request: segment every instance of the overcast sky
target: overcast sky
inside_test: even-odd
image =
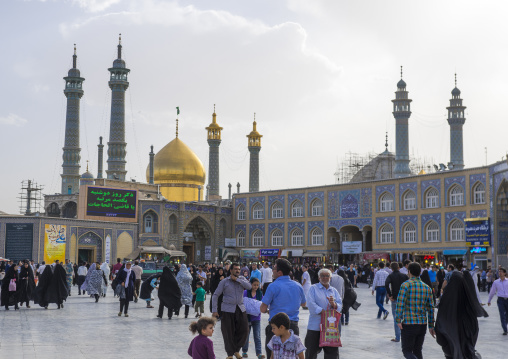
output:
[[[278,189],[333,184],[338,161],[349,151],[361,153],[384,151],[385,130],[389,135],[390,150],[395,150],[392,103],[402,64],[413,111],[409,122],[410,152],[436,163],[449,161],[449,130],[446,114],[456,71],[466,110],[464,133],[464,156],[466,167],[485,165],[488,147],[488,164],[499,160],[508,152],[506,94],[508,74],[507,1],[377,1],[263,0],[253,1],[227,0],[178,1],[160,0],[39,0],[25,1],[7,0],[0,3],[0,154],[0,211],[18,213],[17,195],[22,180],[31,179],[44,186],[46,194],[60,192],[66,104],[63,78],[72,64],[73,44],[77,43],[78,67],[85,78],[81,110],[81,172],[85,171],[88,159],[92,173],[97,174],[97,146],[99,135],[108,140],[111,94],[108,84],[108,69],[116,57],[117,35],[121,32],[124,58],[131,71],[126,99],[127,178],[144,182],[150,144],[158,151],[175,137],[176,106],[180,107],[180,138],[194,150],[208,169],[208,148],[205,128],[211,121],[214,103],[218,122],[224,128],[220,150],[221,195],[227,197],[227,184],[240,182],[242,191],[248,190],[249,159],[246,135],[251,131],[254,111],[263,138],[260,165],[260,190]]]

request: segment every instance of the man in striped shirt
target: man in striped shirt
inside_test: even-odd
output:
[[[381,318],[381,314],[383,314],[383,318],[384,320],[388,317],[389,313],[383,306],[386,293],[385,283],[387,278],[389,274],[385,269],[385,263],[380,261],[379,265],[379,269],[376,273],[374,279],[372,287],[372,295],[374,295],[374,291],[376,291],[376,303],[379,308],[377,318]]]
[[[432,290],[420,280],[421,266],[417,263],[411,263],[408,267],[410,279],[402,284],[400,288],[397,300],[396,319],[397,324],[401,330],[402,350],[403,354],[406,359],[422,359],[422,349],[425,337],[427,325],[430,333],[435,338],[434,323],[434,314]]]

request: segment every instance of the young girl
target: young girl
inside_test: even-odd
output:
[[[255,345],[256,352],[256,356],[260,359],[264,359],[266,357],[262,355],[261,338],[261,314],[257,315],[259,316],[247,315],[249,323],[249,335],[242,349],[244,359],[248,357],[249,338],[251,329],[253,333]],[[244,290],[244,297],[251,298],[261,301],[263,297],[262,291],[260,287],[260,283],[258,279],[253,276],[250,281],[252,286],[251,290]]]
[[[189,330],[194,334],[199,333],[199,335],[192,340],[188,350],[188,354],[194,359],[215,359],[215,355],[213,349],[213,342],[207,337],[211,337],[213,334],[216,321],[214,318],[202,317],[196,322],[192,322],[189,327]]]

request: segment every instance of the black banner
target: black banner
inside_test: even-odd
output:
[[[28,224],[6,223],[6,234],[5,257],[9,259],[17,261],[17,260],[32,259],[33,237],[33,224]]]
[[[87,216],[117,217],[126,218],[136,218],[136,190],[128,190],[97,187],[88,187],[87,198],[87,207],[86,212]]]

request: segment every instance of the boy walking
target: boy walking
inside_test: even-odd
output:
[[[196,284],[196,290],[194,294],[196,295],[195,309],[196,315],[195,317],[198,318],[204,313],[204,304],[206,297],[206,293],[201,282],[199,280]],[[200,313],[197,313],[199,309]]]

